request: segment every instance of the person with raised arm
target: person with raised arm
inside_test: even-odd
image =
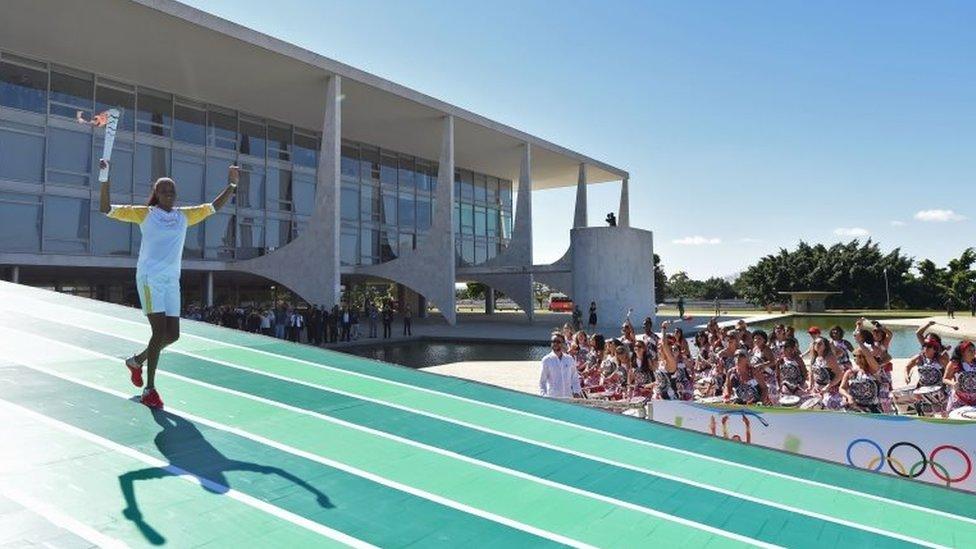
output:
[[[115,220],[137,224],[142,235],[136,270],[136,285],[142,308],[151,327],[151,336],[145,349],[125,361],[132,383],[137,387],[143,387],[142,367],[147,363],[147,378],[141,398],[143,404],[152,408],[163,408],[163,402],[155,386],[155,374],[161,350],[179,339],[179,322],[181,301],[180,284],[181,261],[187,228],[201,222],[223,206],[235,192],[239,177],[239,167],[231,165],[228,171],[228,184],[211,203],[176,208],[177,186],[173,179],[163,176],[153,183],[151,193],[146,205],[114,205],[110,203],[110,182],[107,177],[100,189],[100,212]],[[99,166],[104,170],[110,169],[109,160],[102,159]]]

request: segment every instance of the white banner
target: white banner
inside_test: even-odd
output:
[[[952,421],[918,417],[801,410],[790,408],[768,408],[705,404],[690,402],[654,400],[651,404],[651,420],[729,439],[823,459],[868,470],[924,481],[976,493],[976,477],[973,463],[976,458],[976,422]]]

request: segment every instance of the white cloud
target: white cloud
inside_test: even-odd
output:
[[[907,224],[903,221],[897,220],[892,220],[891,222],[890,220],[890,225],[894,227],[899,227],[904,226]]]
[[[870,235],[869,231],[863,228],[857,227],[841,227],[834,230],[833,233],[838,236],[853,237],[864,237]]]
[[[961,221],[966,219],[966,217],[951,210],[935,209],[918,211],[914,216],[915,219],[925,222],[948,222]]]
[[[761,243],[764,241],[761,239],[747,237],[746,237],[738,239],[740,243]]]
[[[672,243],[680,245],[689,245],[693,246],[708,245],[716,245],[721,243],[721,238],[709,238],[698,235],[694,236],[688,236],[678,239],[672,240]]]

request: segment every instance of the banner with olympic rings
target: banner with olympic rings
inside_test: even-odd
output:
[[[976,476],[973,471],[976,458],[976,421],[952,421],[927,418],[821,411],[808,411],[786,408],[769,408],[656,400],[651,402],[649,419],[667,424],[690,429],[728,439],[828,460],[858,468],[941,485],[976,493]]]

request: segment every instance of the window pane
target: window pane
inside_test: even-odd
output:
[[[462,242],[462,259],[465,263],[470,264],[474,264],[475,260],[474,247],[474,241],[470,239],[463,239]]]
[[[92,142],[92,134],[68,131],[53,127],[48,128],[48,181],[67,184],[88,186],[89,182],[89,176],[91,172]]]
[[[153,92],[149,90],[139,89],[137,97],[137,103],[138,109],[136,117],[137,121],[137,130],[142,133],[169,137],[172,124],[172,109],[173,105],[172,96],[158,92]]]
[[[267,202],[267,208],[274,210],[291,211],[292,207],[292,176],[290,170],[281,169],[277,167],[269,167],[267,171],[267,188],[266,192]]]
[[[486,221],[487,235],[490,237],[497,237],[499,228],[499,211],[496,209],[488,208]]]
[[[473,204],[461,204],[461,232],[465,234],[472,234],[473,232],[474,223]]]
[[[290,220],[272,219],[268,218],[266,225],[266,246],[268,253],[289,243],[292,230]]]
[[[264,209],[265,199],[265,169],[261,166],[255,165],[254,163],[242,162],[241,167],[239,184],[235,199],[238,207],[260,209]],[[225,184],[226,182],[226,166],[225,168]]]
[[[346,144],[341,147],[341,176],[345,180],[358,182],[360,169],[359,152],[358,147]]]
[[[118,130],[127,131],[133,131],[135,114],[135,98],[133,93],[105,86],[97,86],[96,91],[96,111],[102,112],[112,108],[119,108],[122,114],[117,127]]]
[[[21,66],[6,62],[0,62],[0,105],[7,107],[40,113],[45,113],[47,104],[48,75],[47,71]]]
[[[482,263],[486,260],[487,256],[487,245],[485,241],[481,240],[475,241],[474,258],[474,264],[478,264]]]
[[[173,164],[172,175],[177,187],[178,201],[184,204],[191,205],[200,204],[205,200],[203,196],[205,177],[205,165],[202,157],[176,152],[173,156]]]
[[[237,151],[237,119],[236,115],[218,111],[210,110],[208,116],[209,146],[233,151]]]
[[[93,80],[91,76],[85,78],[53,71],[51,77],[50,114],[75,119],[79,110],[86,120],[91,118],[93,102]]]
[[[397,213],[396,211],[397,199],[396,195],[388,190],[384,190],[382,194],[382,201],[381,205],[382,211],[382,223],[389,225],[396,225],[397,221]]]
[[[314,211],[315,205],[316,183],[316,177],[312,174],[297,172],[292,173],[292,182],[293,206],[296,213],[304,215],[311,215]]]
[[[361,254],[360,259],[361,263],[367,265],[376,263],[379,256],[379,231],[369,228],[364,227],[361,232],[360,239]]]
[[[138,196],[148,196],[155,181],[161,177],[170,177],[170,149],[140,143],[136,145],[136,156],[133,193]]]
[[[359,221],[359,216],[360,204],[359,189],[358,185],[352,185],[344,184],[341,188],[341,194],[340,207],[341,219],[349,221]]]
[[[44,251],[79,253],[88,252],[89,222],[89,200],[65,197],[44,196],[44,218],[43,223]]]
[[[511,211],[512,201],[512,183],[509,181],[500,181],[499,190],[502,205],[509,207],[507,208]]]
[[[41,217],[41,210],[39,197],[31,195],[0,193],[0,217],[3,221],[3,230],[0,230],[0,250],[9,251],[40,251]]]
[[[176,104],[174,108],[175,114],[175,120],[173,134],[174,139],[181,142],[204,146],[206,143],[206,111],[186,105]]]
[[[291,160],[291,137],[292,133],[290,128],[273,125],[268,125],[268,134],[269,158],[287,161]]]
[[[109,177],[112,191],[122,193],[132,193],[132,188],[134,154],[132,148],[132,143],[117,139],[113,147]],[[104,138],[96,138],[92,154],[91,169],[91,181],[96,183],[99,169],[98,162],[104,151]]]
[[[0,178],[18,181],[39,182],[43,181],[44,157],[45,140],[42,128],[0,122],[5,125],[0,127]]]
[[[486,236],[486,209],[482,207],[474,207],[474,234],[478,236]]]
[[[239,153],[264,158],[266,154],[266,130],[264,124],[244,119],[240,119],[240,125],[241,139]]]
[[[416,206],[416,223],[418,231],[423,231],[430,228],[432,219],[431,210],[431,203],[428,199],[418,198]]]
[[[377,149],[364,146],[361,151],[361,180],[366,181],[379,182],[380,178],[380,174],[379,153]]]
[[[206,200],[212,200],[226,187],[228,179],[228,167],[235,162],[226,158],[211,156],[206,160],[206,176],[204,198]]]
[[[498,204],[498,191],[499,179],[492,177],[487,177],[486,196],[486,201],[490,204]]]
[[[381,208],[379,204],[379,192],[377,188],[365,185],[360,187],[361,199],[361,213],[363,221],[380,221],[380,216]]]
[[[293,164],[314,168],[317,168],[317,161],[319,145],[317,139],[313,137],[296,132],[294,135],[294,145]]]
[[[487,177],[482,174],[475,174],[474,181],[474,197],[475,201],[480,202],[486,202],[486,195]]]
[[[398,173],[398,179],[399,187],[401,191],[405,190],[410,191],[414,189],[416,185],[415,178],[415,173],[414,160],[412,157],[400,156],[398,163],[399,168]]]
[[[257,257],[264,247],[264,243],[263,224],[262,220],[248,217],[241,217],[238,227],[237,244],[237,252],[235,257],[238,259],[246,259]]]
[[[358,264],[359,251],[358,232],[356,227],[343,227],[340,238],[340,257],[341,265],[349,266]]]
[[[398,218],[400,227],[408,229],[412,231],[414,229],[415,219],[415,200],[412,195],[400,194],[399,196],[398,211],[399,215]]]
[[[411,233],[407,233],[401,232],[398,237],[399,247],[400,254],[401,254],[408,250],[416,249],[416,235]]]
[[[415,169],[415,175],[417,188],[421,191],[430,191],[430,177],[431,168],[429,162],[418,159]]]
[[[397,160],[396,156],[385,154],[381,155],[380,177],[380,181],[382,185],[395,188],[397,181]]]
[[[131,237],[132,224],[111,219],[97,211],[92,211],[91,216],[92,248],[94,255],[111,256],[129,256],[132,250]],[[94,203],[92,207],[98,207]]]
[[[462,170],[461,175],[460,198],[465,201],[474,201],[474,191],[473,174],[467,170]]]
[[[235,230],[234,215],[218,213],[207,218],[204,223],[206,248],[205,253],[205,258],[228,259],[233,259],[233,249],[235,245]]]

